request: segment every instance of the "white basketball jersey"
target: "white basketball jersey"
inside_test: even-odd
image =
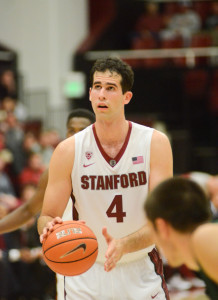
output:
[[[145,223],[145,216],[143,207],[148,191],[150,167],[150,147],[153,129],[129,121],[129,130],[126,139],[122,148],[115,158],[110,158],[104,151],[100,143],[96,134],[95,125],[91,125],[84,130],[75,135],[75,159],[72,174],[72,182],[73,192],[75,199],[75,207],[81,220],[85,220],[87,225],[91,228],[96,235],[98,240],[99,246],[98,262],[105,263],[105,253],[107,249],[107,245],[102,233],[102,228],[106,226],[109,234],[116,238],[120,238],[130,234],[140,229]],[[141,258],[153,248],[153,244],[151,247],[123,256],[119,263],[132,261]]]

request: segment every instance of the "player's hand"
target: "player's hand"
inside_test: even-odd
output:
[[[55,217],[55,218],[48,222],[47,223],[45,227],[44,227],[41,235],[40,236],[40,242],[43,243],[43,242],[47,237],[54,229],[54,227],[56,224],[60,224],[64,222],[63,221],[60,217]]]
[[[102,230],[102,233],[107,243],[108,247],[105,255],[106,259],[104,266],[105,271],[109,272],[110,271],[114,268],[116,267],[116,263],[120,260],[124,252],[123,249],[123,244],[121,240],[122,239],[116,239],[109,235],[105,226]]]
[[[57,224],[62,224],[63,222],[63,220],[59,217],[55,217],[55,218],[48,222],[44,228],[42,234],[40,236],[40,242],[43,243],[44,239],[46,239],[49,234],[54,230],[54,226]],[[83,220],[79,220],[74,222],[78,222],[79,224],[83,224],[87,223]]]

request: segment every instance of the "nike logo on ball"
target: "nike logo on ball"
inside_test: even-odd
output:
[[[85,164],[83,164],[83,167],[88,167],[96,163],[92,163],[87,165]]]
[[[81,248],[85,251],[84,252],[86,251],[86,244],[84,243],[82,243],[80,244],[71,250],[67,252],[61,256],[59,257],[62,258],[63,258],[67,256]]]

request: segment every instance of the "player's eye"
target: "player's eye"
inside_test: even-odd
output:
[[[95,90],[96,89],[100,89],[102,87],[99,85],[94,85]]]
[[[115,89],[114,86],[109,86],[107,89],[107,90],[112,91]]]

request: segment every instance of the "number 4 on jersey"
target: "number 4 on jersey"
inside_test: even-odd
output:
[[[126,217],[126,212],[123,211],[122,195],[116,195],[113,200],[111,204],[106,212],[107,216],[111,218],[116,218],[117,220],[117,222],[122,222],[124,221],[124,217]]]

